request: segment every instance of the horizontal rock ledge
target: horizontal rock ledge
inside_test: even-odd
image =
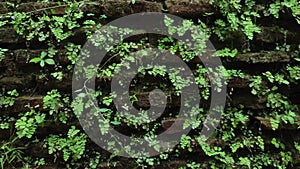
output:
[[[297,122],[298,124],[300,121],[300,116],[297,116],[295,119],[295,125],[288,124],[284,124],[282,121],[280,125],[279,123],[279,129],[288,130],[297,130],[298,128]],[[256,116],[255,119],[256,119],[261,122],[259,123],[261,124],[268,130],[272,130],[272,126],[270,120],[271,122],[270,118],[271,119],[270,117],[262,117]]]
[[[7,108],[0,108],[0,109],[3,113],[4,114],[12,114],[26,111],[30,110],[29,109],[25,107],[29,104],[30,106],[42,111],[42,110],[47,111],[47,109],[43,109],[43,97],[45,96],[21,96],[17,98],[16,99],[14,105]],[[237,94],[229,95],[224,98],[227,103],[233,106],[238,106],[241,104],[245,106],[245,108],[256,110],[261,110],[265,108],[267,108],[266,107],[265,103],[260,100],[255,96],[250,93],[243,93],[242,92],[237,90]],[[151,105],[149,101],[149,92],[136,92],[135,95],[136,95],[137,101],[133,103],[135,107],[140,108],[147,108],[151,107]],[[181,104],[181,100],[180,97],[176,96],[174,92],[164,94],[166,95],[166,103],[167,109],[168,108],[176,108],[174,109],[180,108]],[[203,108],[207,109],[210,105],[209,100],[207,100],[201,99],[200,103]],[[159,104],[165,104],[165,103],[156,103],[157,108],[163,106],[161,105]],[[242,93],[243,95],[239,95]],[[118,103],[121,104],[123,103]]]
[[[265,51],[263,52],[251,53],[239,54],[234,57],[233,60],[242,62],[253,63],[280,63],[278,62],[286,63],[290,62],[292,57],[288,54],[286,52],[278,51]]]
[[[288,54],[287,52],[279,51],[264,51],[260,52],[249,53],[241,54],[237,54],[234,58],[226,57],[220,58],[223,62],[223,64],[226,68],[226,64],[233,63],[244,62],[248,64],[269,63],[287,63],[292,61],[294,56],[293,54]],[[11,50],[6,52],[4,58],[0,63],[0,67],[5,67],[12,64],[28,64],[31,58],[40,57],[42,51],[47,51],[42,49],[35,50],[21,49],[16,50]],[[212,55],[208,53],[201,57],[195,57],[190,63],[194,64],[203,63],[208,63],[211,65],[218,64],[214,61],[216,61]],[[70,63],[70,62],[66,55],[67,50],[58,50],[55,56],[54,55],[54,60],[61,65],[65,65]],[[176,64],[177,60],[175,59],[173,60],[168,58],[164,59],[165,63],[173,64],[171,63]],[[168,51],[166,54],[170,54]],[[120,59],[118,56],[116,59]]]
[[[4,74],[0,74],[0,85],[6,88],[7,90],[15,88],[18,89],[25,89],[23,88],[31,89],[37,86],[41,86],[46,91],[52,88],[57,88],[63,90],[70,90],[72,87],[72,76],[73,76],[72,72],[63,72],[63,79],[59,80],[55,79],[49,72],[45,72],[44,77],[39,77],[34,74],[39,73],[39,65],[35,65],[31,64],[32,72],[28,72],[26,76],[21,71],[12,75],[7,71],[8,75]],[[232,88],[248,88],[251,81],[252,76],[248,75],[246,78],[240,78],[236,77],[229,80],[227,87]],[[157,77],[147,76],[147,84],[145,80],[145,76],[141,75],[140,74],[137,78],[143,82],[137,82],[137,86],[142,88],[144,84],[145,85],[152,86],[157,84]],[[96,79],[96,85],[110,85],[111,78],[105,76]],[[170,83],[162,81],[162,83],[166,83],[167,86]],[[16,71],[15,69],[11,71]],[[168,77],[165,78],[168,79]],[[206,79],[209,80],[211,79]],[[213,83],[213,78],[212,81]],[[298,91],[293,91],[296,92]]]
[[[140,12],[162,12],[162,5],[161,3],[138,0],[133,4],[129,1],[108,0],[110,1],[96,2],[91,2],[83,1],[79,2],[79,8],[78,10],[86,13],[103,14],[107,15],[109,17],[118,17]],[[49,14],[57,15],[61,15],[66,14],[65,9],[69,6],[64,3],[59,4],[55,2],[28,2],[26,3],[22,3],[18,5],[16,11],[21,12],[32,13],[38,15],[40,15],[46,12]],[[3,14],[14,11],[16,10],[11,8],[3,1],[0,5],[1,8],[0,13]]]
[[[255,51],[259,51],[267,48],[265,46],[274,46],[274,48],[268,48],[268,50],[274,50],[276,43],[279,45],[286,45],[297,46],[300,42],[300,38],[295,38],[300,35],[298,32],[293,32],[287,31],[285,36],[285,31],[281,28],[266,27],[262,26],[262,32],[257,34],[256,35],[253,41],[251,41],[251,47]],[[0,28],[0,44],[2,48],[7,48],[7,46],[22,45],[28,48],[45,47],[45,42],[39,42],[36,38],[26,42],[26,38],[16,33],[12,26],[4,26]],[[221,49],[225,47],[232,48],[242,49],[243,44],[247,41],[244,34],[241,32],[230,32],[225,38],[224,42],[219,41],[217,37],[213,36],[210,39],[210,40],[216,49]],[[62,41],[59,45],[63,47],[67,42],[72,42],[76,44],[80,44],[82,45],[86,43],[86,36],[85,34],[87,30],[93,32],[97,29],[93,28],[86,29],[84,28],[77,28],[73,30],[73,35]],[[138,31],[140,36],[132,36],[127,40],[134,41],[139,41],[141,36],[150,38],[149,39],[151,44],[157,44],[157,40],[162,37],[158,36],[146,35],[144,30],[136,30],[135,33]],[[231,44],[231,46],[227,45]]]
[[[179,16],[187,18],[196,18],[202,16],[207,13],[215,12],[218,10],[211,5],[209,1],[209,0],[194,1],[186,0],[166,0],[165,3],[168,13]]]

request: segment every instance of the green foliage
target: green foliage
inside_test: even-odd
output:
[[[294,83],[300,80],[300,75],[299,77],[300,71],[300,66],[287,66],[287,69],[289,73],[289,77],[288,78],[290,82],[294,82]]]
[[[292,12],[292,14],[297,22],[300,24],[300,16],[299,18],[300,12],[300,5],[299,1],[295,0],[288,0],[280,1],[276,0],[275,2],[271,4],[268,12],[274,16],[275,18],[279,18],[279,12],[282,10],[286,9],[290,9]]]
[[[68,58],[71,62],[71,64],[75,64],[78,60],[78,54],[81,48],[81,46],[79,45],[75,45],[74,43],[70,43],[70,42],[64,47],[67,49],[67,53],[66,54]]]
[[[25,137],[30,138],[34,135],[38,125],[42,125],[44,123],[46,115],[39,112],[34,111],[36,110],[31,109],[31,111],[27,112],[23,115],[16,121],[15,126],[17,130],[17,132],[16,132],[19,138]]]
[[[8,91],[6,95],[2,95],[0,92],[0,108],[6,107],[4,108],[6,108],[14,105],[15,99],[15,98],[19,96],[19,94],[15,88],[14,90]]]
[[[49,48],[49,49],[46,53],[45,51],[41,52],[41,53],[40,57],[36,57],[31,59],[29,62],[38,63],[39,63],[42,68],[43,66],[44,68],[45,64],[51,65],[55,65],[55,61],[53,60],[53,56],[55,55],[57,51],[51,48]]]
[[[180,70],[174,68],[170,70],[169,74],[169,78],[174,86],[175,88],[176,94],[179,95],[181,90],[185,87],[190,86],[188,85],[192,82],[186,77],[183,77],[178,74],[180,74]]]
[[[215,55],[219,57],[235,57],[238,52],[237,49],[231,50],[229,48],[225,48],[221,50],[218,50]]]
[[[74,162],[81,159],[83,154],[84,154],[86,142],[86,135],[82,133],[80,133],[80,130],[76,129],[73,125],[69,130],[67,134],[67,137],[64,137],[56,135],[51,135],[44,141],[46,141],[45,145],[48,149],[49,154],[59,154],[59,152],[63,152],[63,160],[67,162],[70,158],[72,162]]]
[[[224,35],[228,32],[233,32],[238,30],[242,30],[242,31],[246,36],[248,39],[252,40],[254,36],[254,33],[260,33],[260,29],[255,23],[255,19],[260,17],[260,16],[257,12],[254,7],[255,5],[255,1],[247,1],[244,6],[243,4],[242,6],[241,1],[235,1],[215,0],[210,0],[210,3],[216,5],[220,8],[220,12],[226,17],[226,20],[217,19],[215,22],[214,33],[221,39],[219,40],[224,40],[225,36]]]
[[[52,76],[58,80],[62,80],[63,78],[63,72],[54,72],[50,74],[52,75]]]
[[[191,141],[191,137],[189,136],[183,135],[181,139],[180,144],[180,145],[182,149],[188,148],[186,149],[190,152],[192,152]]]
[[[43,108],[45,109],[49,109],[49,115],[53,116],[56,119],[54,120],[58,120],[58,119],[63,123],[67,123],[67,119],[69,115],[69,108],[63,107],[68,104],[69,100],[69,98],[67,97],[62,97],[62,95],[56,90],[58,89],[54,89],[50,91],[48,91],[46,96],[43,97]]]
[[[7,164],[12,165],[12,166],[18,162],[22,161],[23,157],[23,151],[24,147],[17,147],[14,145],[17,140],[17,138],[13,138],[15,139],[6,142],[2,141],[1,140],[0,153],[0,168],[2,169],[6,168]]]
[[[44,108],[48,108],[50,109],[49,114],[51,115],[55,112],[61,107],[63,106],[61,101],[61,97],[62,97],[60,93],[55,89],[52,90],[48,92],[47,91],[47,95],[43,97],[43,101],[44,105],[43,106]]]
[[[0,48],[0,63],[5,57],[5,52],[7,52],[9,50],[7,49]]]
[[[205,166],[209,168],[290,168],[295,157],[290,148],[282,138],[276,137],[266,140],[261,129],[261,125],[269,124],[274,132],[278,132],[282,127],[299,125],[298,118],[298,108],[290,102],[289,97],[282,89],[288,88],[299,83],[300,68],[298,64],[300,60],[300,46],[287,44],[285,39],[284,45],[278,43],[274,50],[293,54],[293,61],[289,64],[284,64],[280,71],[274,70],[253,73],[249,75],[243,70],[231,69],[223,66],[212,68],[197,62],[195,58],[205,53],[206,41],[215,35],[226,44],[216,51],[214,56],[226,61],[234,60],[239,53],[252,50],[252,41],[261,30],[258,19],[264,16],[273,16],[275,20],[280,17],[281,13],[290,13],[300,25],[300,6],[298,0],[270,1],[265,6],[253,0],[209,0],[220,12],[213,20],[213,26],[209,27],[211,19],[207,22],[186,20],[179,25],[175,25],[174,21],[170,18],[165,18],[164,23],[171,35],[184,36],[190,29],[194,46],[189,46],[182,42],[170,37],[163,37],[158,39],[156,48],[179,56],[187,65],[196,69],[194,73],[195,81],[199,88],[201,99],[209,101],[212,90],[220,92],[222,86],[229,83],[233,79],[240,79],[248,82],[252,94],[258,98],[257,103],[267,108],[253,110],[245,105],[231,104],[230,95],[237,89],[229,88],[228,94],[229,98],[219,126],[208,141],[204,141],[196,134],[201,132],[202,123],[206,116],[207,110],[201,107],[193,107],[189,113],[199,114],[196,119],[185,121],[183,128],[192,127],[192,134],[184,135],[177,146],[167,152],[155,157],[132,159],[141,168],[155,167],[170,159],[192,155],[201,151],[209,161],[187,161],[185,168],[199,169]],[[129,137],[134,137],[141,131],[156,151],[162,147],[152,140],[160,132],[162,126],[160,122],[150,122],[149,117],[152,112],[141,110],[139,119],[130,115],[130,106],[135,105],[138,99],[135,92],[129,92],[132,105],[122,105],[129,117],[124,118],[114,107],[113,100],[116,96],[100,84],[96,96],[101,108],[97,109],[94,102],[86,102],[85,97],[90,95],[87,85],[77,91],[79,97],[72,101],[67,96],[55,89],[49,91],[43,98],[43,105],[38,105],[26,112],[20,112],[16,119],[5,119],[1,117],[0,130],[7,130],[14,126],[15,130],[10,132],[17,135],[13,140],[1,140],[0,157],[0,168],[7,168],[21,161],[26,169],[47,164],[43,158],[33,159],[23,157],[23,148],[15,144],[19,139],[33,141],[38,128],[43,126],[47,120],[53,120],[55,125],[71,126],[67,134],[48,135],[44,142],[49,154],[53,154],[55,162],[70,168],[98,168],[101,163],[106,162],[112,167],[116,167],[118,162],[111,161],[115,155],[108,157],[100,151],[86,146],[87,136],[74,127],[73,114],[79,118],[86,107],[96,114],[101,113],[109,123],[99,120],[100,133],[108,133],[108,125],[119,128],[126,126],[135,130]],[[78,2],[65,0],[56,3],[56,7],[63,7],[66,13],[56,14],[54,6],[46,9],[39,9],[40,14],[35,14],[35,10],[28,12],[13,12],[0,16],[0,27],[11,26],[16,32],[26,40],[26,45],[36,41],[48,44],[38,57],[29,58],[29,63],[38,63],[44,72],[39,77],[53,76],[56,80],[63,80],[67,73],[63,68],[71,70],[79,59],[82,46],[68,40],[79,30],[85,32],[86,37],[90,37],[95,30],[101,28],[103,23],[107,22],[105,14],[82,13],[84,5],[94,2],[84,1]],[[107,45],[115,40],[113,38],[116,31],[123,36],[130,34],[133,30],[125,28],[110,27],[93,40],[93,45],[109,52],[106,62],[96,66],[82,63],[86,78],[90,79],[95,76],[108,83],[123,67],[130,68],[130,63],[138,63],[140,60],[130,54],[139,50],[145,58],[148,54],[146,48],[154,47],[148,37],[138,41],[130,42],[121,38],[119,43],[112,47]],[[173,95],[180,98],[181,90],[194,82],[189,78],[182,77],[179,69],[168,70],[167,66],[159,65],[138,66],[139,75],[131,82],[131,88],[137,89],[141,92],[147,92],[151,89],[161,89],[168,94],[168,101],[172,101]],[[4,110],[15,104],[15,98],[19,97],[17,90],[8,91],[4,89],[0,96],[0,108]],[[149,84],[139,87],[141,83],[150,76],[156,79],[165,80],[167,84]],[[243,34],[244,38],[238,39],[242,44],[242,49],[236,48],[231,40],[236,33]],[[256,115],[267,120],[256,128],[251,125]],[[0,61],[8,59],[8,49],[0,48]],[[176,111],[166,115],[166,119],[176,118]],[[300,151],[299,141],[294,141],[295,150]],[[12,8],[17,10],[17,4],[6,2]],[[67,65],[61,65],[60,60],[67,58]],[[117,142],[109,141],[112,150]],[[269,150],[270,145],[279,152],[273,152]],[[37,111],[38,106],[42,106],[43,110]],[[131,0],[131,5],[135,4],[136,0]],[[84,53],[84,57],[89,57],[89,53]],[[126,146],[123,150],[130,152]],[[190,106],[187,101],[184,106]],[[145,122],[142,126],[138,122]],[[50,2],[43,0],[44,4]],[[63,164],[58,161],[62,159]],[[216,88],[212,89],[213,84]]]
[[[300,152],[300,146],[298,142],[294,142],[294,145],[297,151]]]

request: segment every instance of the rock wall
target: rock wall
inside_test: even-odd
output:
[[[294,141],[300,141],[298,125],[282,124],[278,130],[273,131],[270,121],[270,117],[262,115],[273,111],[267,104],[268,95],[259,97],[250,92],[253,87],[249,86],[255,77],[269,71],[275,74],[280,73],[288,76],[287,65],[295,66],[300,64],[294,59],[300,56],[296,49],[300,43],[299,34],[300,26],[289,12],[281,13],[278,19],[271,16],[264,16],[256,19],[256,23],[261,29],[260,33],[255,33],[253,39],[248,39],[242,31],[238,30],[228,33],[223,41],[213,33],[210,40],[217,50],[225,48],[238,49],[238,54],[234,57],[221,57],[223,64],[227,69],[240,70],[248,75],[243,78],[237,76],[228,81],[227,106],[232,107],[238,107],[242,104],[244,112],[249,111],[253,112],[245,126],[256,131],[257,129],[265,141],[266,151],[277,152],[276,148],[272,147],[271,141],[274,136],[282,138],[282,142],[286,142],[286,148],[293,153],[293,163],[289,164],[293,168],[300,167],[299,154],[293,145]],[[19,94],[12,105],[7,107],[0,105],[2,122],[11,117],[17,119],[23,113],[30,111],[29,106],[48,115],[49,109],[43,107],[43,98],[48,92],[56,88],[62,95],[71,96],[72,82],[72,69],[66,69],[70,62],[67,56],[67,50],[63,47],[70,42],[82,46],[86,40],[86,30],[92,31],[96,28],[73,28],[73,35],[56,43],[57,52],[54,58],[55,66],[47,65],[43,67],[36,63],[29,63],[31,59],[40,57],[42,52],[47,48],[47,41],[40,41],[36,38],[26,40],[26,29],[23,35],[19,34],[12,25],[6,24],[0,28],[0,48],[7,49],[0,64],[0,84],[4,96],[6,91],[17,90]],[[123,1],[113,0],[111,1],[99,1],[83,3],[79,10],[85,14],[91,13],[95,16],[105,15],[106,19],[99,19],[103,24],[120,17],[139,12],[161,12],[175,15],[195,21],[199,19],[210,27],[214,25],[214,21],[219,18],[224,18],[218,6],[205,1],[198,1],[192,2],[185,0],[146,1],[138,0],[134,3]],[[70,126],[74,125],[81,128],[76,118],[72,118],[65,124],[56,122],[53,118],[49,118],[43,125],[38,127],[34,135],[38,141],[34,142],[30,139],[23,138],[15,144],[25,146],[24,155],[28,154],[32,159],[45,158],[49,166],[55,168],[61,168],[63,161],[55,161],[63,157],[59,153],[56,158],[43,147],[43,140],[50,134],[66,133]],[[15,11],[28,13],[36,17],[46,14],[50,16],[61,16],[66,14],[66,7],[63,3],[51,2],[46,3],[40,2],[15,0],[10,2],[0,1],[0,16],[4,16]],[[206,159],[210,159],[198,145],[194,145],[192,153],[183,152],[181,157],[173,156],[152,168],[175,168],[186,165],[188,160],[194,159],[194,153]],[[300,106],[300,91],[299,82],[286,85],[280,83],[278,91],[286,96],[289,103]],[[8,140],[16,136],[15,121],[11,120],[7,129],[0,129],[0,140],[3,144]],[[146,108],[150,106],[147,92],[136,92],[137,100],[135,107]],[[180,105],[180,98],[171,93],[167,105],[177,109]],[[256,5],[258,14],[263,14],[265,10],[259,7],[269,6],[268,2],[258,1]],[[229,145],[220,139],[210,139],[210,144],[225,147]],[[130,161],[126,167],[126,159],[120,158],[117,165],[121,168],[137,165]],[[146,37],[154,43],[158,40],[158,36],[145,33],[142,37]],[[62,72],[62,80],[58,80],[50,74],[56,71]],[[88,140],[87,149],[99,149],[92,141]],[[108,85],[104,76],[96,82],[104,86]],[[267,86],[273,86],[265,76],[261,82]],[[172,123],[172,119],[161,122],[163,126]],[[201,60],[193,59],[191,65],[196,65]],[[294,121],[298,122],[299,111],[298,110]],[[157,81],[149,77],[149,84]],[[83,22],[89,16],[85,16],[78,22]],[[104,161],[98,168],[105,168]],[[133,41],[138,41],[140,37],[133,37]],[[100,150],[104,155],[107,159],[107,152]],[[241,52],[247,48],[248,52]],[[19,162],[13,165],[20,166]],[[4,18],[0,17],[0,22]],[[204,107],[207,102],[203,102]],[[246,153],[241,150],[241,154]]]

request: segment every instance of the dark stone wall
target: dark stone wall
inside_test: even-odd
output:
[[[249,77],[244,79],[234,78],[228,83],[228,91],[232,91],[227,97],[228,104],[235,106],[242,104],[248,109],[254,111],[266,110],[265,99],[259,99],[255,96],[251,94],[249,85],[251,77],[265,71],[269,70],[273,72],[282,72],[287,64],[294,64],[293,59],[296,55],[292,52],[278,51],[273,49],[279,45],[291,45],[291,48],[296,48],[300,42],[299,34],[300,27],[294,20],[292,16],[286,14],[276,20],[266,17],[260,18],[257,22],[262,29],[261,33],[255,34],[254,39],[248,42],[251,52],[240,54],[233,58],[222,58],[223,63],[226,68],[230,68],[239,69],[247,73]],[[30,59],[39,56],[44,49],[45,45],[37,40],[28,41],[23,37],[17,34],[13,28],[9,26],[0,27],[0,47],[9,49],[4,58],[0,63],[0,87],[6,90],[17,89],[20,95],[16,100],[14,105],[10,107],[0,109],[1,115],[17,116],[21,112],[27,111],[26,105],[28,104],[32,107],[43,104],[43,97],[50,89],[57,89],[64,93],[71,93],[71,85],[72,71],[65,69],[62,81],[55,80],[47,71],[49,68],[40,69],[39,64],[29,63]],[[165,12],[189,19],[200,19],[210,25],[215,17],[220,17],[217,8],[206,1],[192,3],[186,0],[147,1],[139,0],[134,4],[125,1],[113,0],[114,1],[97,2],[86,4],[80,10],[96,14],[105,14],[108,18],[105,22],[130,14],[140,12]],[[30,12],[34,9],[34,14],[39,15],[46,11],[39,9],[56,6],[58,3],[42,3],[29,0],[25,1],[18,0],[10,1],[20,3],[15,9],[7,5],[5,1],[0,1],[0,14],[5,14],[14,11]],[[221,42],[217,37],[212,36],[210,40],[218,50],[224,47],[230,47],[241,49],[246,38],[242,32],[236,31],[226,37],[225,41]],[[288,87],[282,87],[280,90],[285,93],[294,104],[300,105],[300,89],[299,85],[292,85]],[[61,42],[61,46],[71,41],[82,45],[85,41],[85,35],[83,28],[78,28],[75,32],[73,36]],[[45,137],[49,131],[58,133],[67,129],[66,125],[53,126],[50,121],[44,128],[39,130],[38,134]],[[270,131],[266,136],[274,134],[269,123],[269,119],[262,117],[252,116],[253,121],[263,125],[266,131]],[[55,57],[55,62],[62,66],[68,65],[69,61],[65,55],[66,50],[62,48]],[[137,105],[140,107],[148,107],[147,93],[138,93],[138,100]],[[293,126],[287,126],[281,129],[284,134],[299,134],[298,129]],[[186,163],[177,159],[164,165],[170,168]],[[0,130],[0,139],[9,138],[12,133],[10,130]],[[175,97],[169,100],[168,105],[175,106],[180,106],[180,100]],[[63,6],[59,6],[55,9],[55,15],[61,15],[65,13]],[[27,151],[34,151],[40,147],[40,144],[36,144],[35,147],[30,147]],[[214,12],[213,16],[203,16],[204,13]],[[100,79],[98,84],[104,84],[106,80]],[[38,106],[38,110],[45,111],[42,106]],[[44,77],[38,77],[41,72],[45,73]],[[193,63],[200,63],[200,60],[193,60]],[[73,123],[79,126],[78,121]],[[43,152],[44,154],[46,157],[48,152]],[[147,35],[151,40],[151,35]],[[296,165],[300,165],[299,160]]]

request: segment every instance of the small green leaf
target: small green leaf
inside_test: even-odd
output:
[[[41,58],[37,57],[35,58],[33,58],[28,62],[33,63],[31,62],[36,63],[37,63],[41,61]]]
[[[51,14],[56,14],[56,11],[52,8],[53,9],[49,9],[51,10]]]
[[[45,66],[45,61],[43,60],[40,61],[40,66],[43,67]]]
[[[111,109],[104,108],[100,108],[100,110],[99,110],[101,113],[109,111]]]
[[[270,122],[272,127],[272,130],[274,130],[278,129],[280,121],[276,119],[272,118],[270,118]]]
[[[40,56],[41,59],[45,57],[46,55],[47,57],[47,52],[43,51]]]
[[[80,93],[79,92],[78,97],[82,98],[86,96],[86,94],[84,93]]]
[[[122,123],[117,121],[112,121],[111,124],[116,125],[120,125]]]
[[[56,62],[52,59],[46,59],[45,62],[50,65],[54,65],[55,63]]]

